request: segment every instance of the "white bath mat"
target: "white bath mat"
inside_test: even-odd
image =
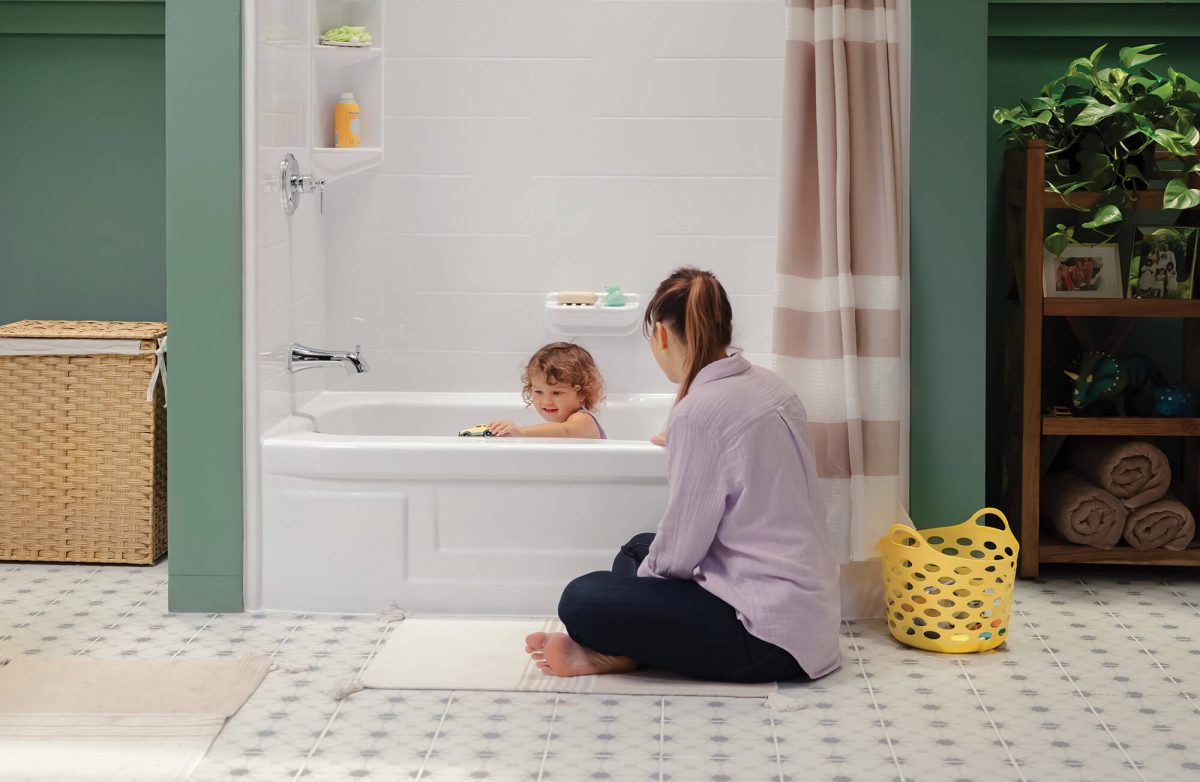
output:
[[[36,782],[55,780],[103,780],[183,782],[189,778],[220,731],[226,718],[233,715],[259,686],[270,668],[270,659],[251,653],[235,661],[52,659],[20,656],[0,665],[0,779]]]
[[[80,782],[121,780],[125,782],[187,782],[222,729],[225,718],[217,715],[43,714],[0,715],[0,780],[27,782]]]
[[[258,687],[271,668],[270,658],[249,652],[237,660],[98,660],[83,658],[58,659],[27,656],[14,657],[7,665],[0,665],[0,714],[171,714],[232,716]]]
[[[563,632],[563,625],[556,620],[520,619],[407,619],[399,624],[362,675],[361,685],[369,688],[549,692],[624,695],[659,695],[766,698],[777,691],[777,684],[734,684],[698,681],[659,671],[636,671],[632,673],[559,678],[542,673],[524,651],[524,638],[533,631]]]

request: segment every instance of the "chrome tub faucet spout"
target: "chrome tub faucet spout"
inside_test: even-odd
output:
[[[360,347],[356,345],[353,351],[334,351],[310,348],[297,344],[292,344],[288,360],[288,369],[292,372],[338,363],[342,364],[350,374],[361,374],[369,371],[369,367],[360,355]]]

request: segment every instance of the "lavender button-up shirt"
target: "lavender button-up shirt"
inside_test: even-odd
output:
[[[698,374],[685,398],[675,407],[667,429],[669,503],[638,575],[692,580],[733,607],[748,632],[789,652],[813,679],[828,674],[840,665],[839,639],[840,607],[839,566],[831,549],[805,410],[797,397],[779,377],[736,354],[710,364]]]

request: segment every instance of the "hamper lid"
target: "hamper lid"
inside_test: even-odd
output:
[[[0,337],[15,338],[80,339],[156,339],[165,336],[167,332],[167,324],[162,322],[84,321],[38,320],[24,320],[0,326]]]

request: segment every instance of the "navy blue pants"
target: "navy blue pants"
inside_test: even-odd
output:
[[[747,632],[732,607],[693,581],[636,576],[638,567],[648,552],[654,533],[639,534],[623,546],[613,562],[612,571],[597,571],[574,579],[563,591],[557,612],[573,641],[604,654],[631,657],[644,667],[668,670],[697,679],[746,683],[808,678],[790,653]]]

